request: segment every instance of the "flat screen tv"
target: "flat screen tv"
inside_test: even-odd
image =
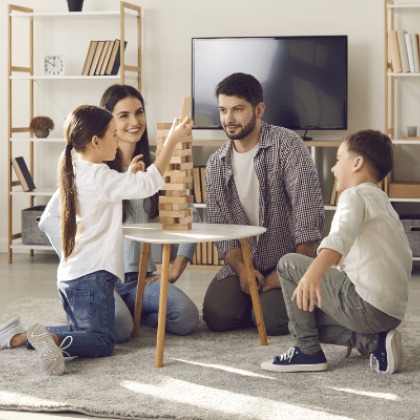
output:
[[[225,77],[235,72],[250,73],[261,82],[264,92],[265,112],[263,120],[268,123],[285,127],[295,130],[347,130],[347,36],[341,35],[335,36],[284,36],[260,37],[192,38],[192,94],[193,102],[192,115],[195,128],[206,129],[214,129],[221,128],[215,90],[217,84]]]

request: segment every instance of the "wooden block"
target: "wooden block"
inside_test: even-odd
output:
[[[193,162],[191,161],[192,162],[176,163],[170,163],[169,166],[168,170],[178,170],[193,169]]]
[[[164,189],[167,191],[177,190],[179,191],[187,189],[192,189],[193,185],[192,181],[187,183],[179,183],[175,184],[171,183],[167,183],[164,185]]]
[[[190,97],[184,97],[183,100],[182,108],[181,113],[181,118],[180,116],[181,121],[185,119],[190,113],[192,102],[192,98]]]
[[[187,217],[192,215],[192,209],[188,208],[187,209],[174,211],[166,211],[164,210],[160,212],[160,216],[163,217],[169,217],[180,218]]]
[[[193,183],[193,178],[192,176],[182,175],[172,175],[172,176],[165,173],[164,180],[165,183]]]
[[[165,230],[181,230],[183,231],[192,229],[192,225],[191,223],[183,225],[184,224],[179,224],[176,223],[172,224],[162,224],[162,229]]]
[[[160,221],[161,224],[181,224],[183,225],[192,223],[192,216],[188,216],[190,217],[179,218],[181,217],[160,217],[159,221]]]
[[[168,196],[164,195],[166,196],[159,196],[159,204],[171,204],[169,203],[178,204],[186,204],[188,203],[188,199],[187,196],[179,197],[174,197]]]
[[[171,210],[183,210],[188,208],[188,204],[186,202],[184,203],[163,203],[159,202],[158,207],[160,211]]]

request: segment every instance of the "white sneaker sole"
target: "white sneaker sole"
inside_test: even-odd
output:
[[[30,343],[40,354],[40,358],[44,372],[48,375],[59,375],[63,374],[65,366],[64,359],[61,349],[57,346],[52,338],[45,328],[45,327],[40,324],[34,324],[27,330],[27,338]]]
[[[271,361],[262,362],[260,366],[263,370],[267,371],[284,373],[291,372],[318,372],[327,370],[328,363],[300,364],[279,365],[273,363],[273,360],[269,360]]]
[[[387,370],[383,371],[379,370],[379,363],[376,358],[371,354],[370,365],[372,369],[379,373],[393,374],[400,366],[402,362],[403,356],[401,335],[397,328],[388,332],[386,337],[385,346],[387,354]]]

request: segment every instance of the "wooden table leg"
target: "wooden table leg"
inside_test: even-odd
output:
[[[138,279],[137,285],[135,305],[133,321],[134,321],[134,327],[133,336],[138,338],[139,334],[142,307],[144,292],[145,283],[147,274],[147,266],[149,258],[150,252],[150,243],[144,243],[143,241],[142,245],[140,257],[140,261]]]
[[[171,249],[171,244],[163,244],[161,273],[160,284],[159,310],[158,317],[157,340],[155,366],[159,368],[163,366],[163,357],[164,345],[166,322],[167,299],[169,278],[170,255]]]
[[[255,316],[260,339],[260,345],[267,345],[267,339],[265,325],[263,317],[259,295],[257,285],[255,273],[252,261],[252,257],[250,251],[248,239],[244,238],[240,240],[241,248],[248,279],[251,299]]]

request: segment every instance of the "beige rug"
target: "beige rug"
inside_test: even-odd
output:
[[[66,363],[66,374],[59,377],[47,377],[40,374],[36,352],[22,349],[0,351],[0,409],[52,412],[68,411],[100,417],[132,419],[157,418],[180,419],[365,419],[399,419],[404,420],[420,418],[420,318],[410,316],[402,326],[406,356],[400,372],[391,376],[372,373],[368,367],[368,362],[355,355],[349,359],[343,359],[344,348],[332,346],[324,346],[329,363],[329,370],[321,373],[283,374],[269,374],[258,369],[260,362],[287,348],[291,343],[290,336],[269,338],[269,346],[260,347],[256,331],[249,330],[227,333],[210,333],[202,323],[193,335],[186,337],[166,336],[164,368],[154,369],[156,331],[145,327],[141,328],[141,337],[117,347],[114,357],[99,359],[77,359]],[[39,320],[45,324],[65,322],[58,300],[25,298],[1,311],[0,322],[16,312],[26,324]]]

